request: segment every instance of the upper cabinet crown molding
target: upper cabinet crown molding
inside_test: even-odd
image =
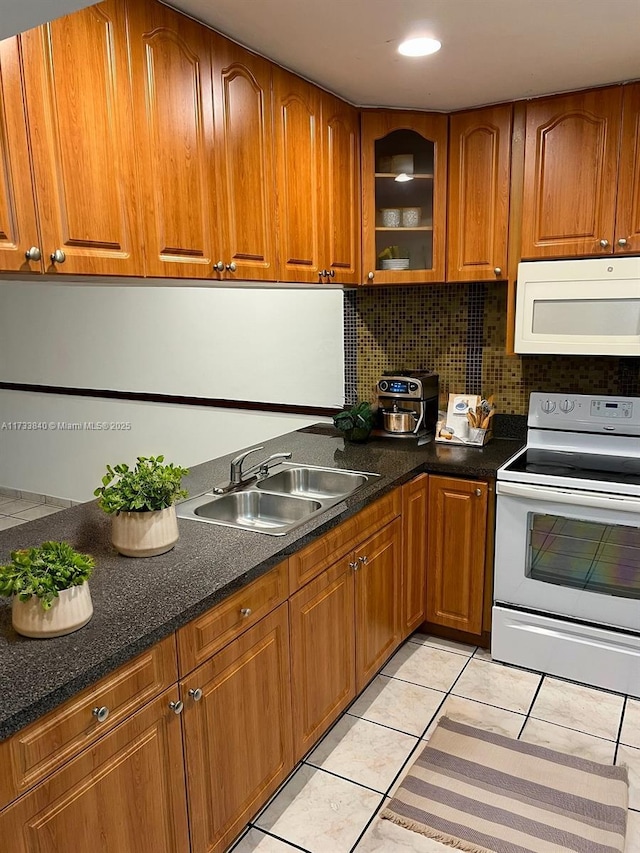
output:
[[[45,272],[138,275],[144,272],[139,228],[126,22],[123,3],[108,0],[22,34],[24,84],[36,199]]]

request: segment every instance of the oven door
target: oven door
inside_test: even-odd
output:
[[[640,499],[566,489],[498,481],[497,488],[496,544],[494,599],[499,603],[640,632]]]

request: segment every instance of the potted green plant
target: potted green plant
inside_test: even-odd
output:
[[[350,408],[346,409],[333,417],[333,422],[336,428],[343,432],[346,440],[353,442],[361,442],[366,441],[374,425],[374,413],[369,402],[364,401],[357,404]]]
[[[88,583],[95,564],[92,556],[76,552],[69,543],[49,541],[39,546],[11,552],[11,562],[0,567],[0,595],[12,598],[12,620],[15,631],[27,637],[56,637],[76,631],[87,623],[94,613]]]
[[[94,493],[99,499],[98,503],[105,512],[113,516],[112,527],[112,542],[117,551],[123,555],[135,557],[150,557],[164,553],[174,547],[179,535],[174,502],[187,496],[187,492],[181,488],[181,480],[189,471],[172,463],[164,464],[164,455],[154,457],[138,457],[134,469],[123,463],[113,466],[107,465],[107,472],[102,479],[102,486],[97,488]]]

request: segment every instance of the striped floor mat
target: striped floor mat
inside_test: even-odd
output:
[[[453,848],[471,853],[623,853],[628,800],[628,781],[626,768],[601,764],[476,728],[443,717],[423,750],[381,816]]]

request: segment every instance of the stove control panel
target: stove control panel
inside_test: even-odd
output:
[[[627,401],[623,401],[608,399],[602,400],[592,400],[591,405],[591,414],[596,417],[615,418],[631,418],[633,411],[633,404]]]
[[[640,398],[606,396],[551,394],[534,392],[530,396],[528,419],[528,427],[569,431],[600,432],[612,432],[631,435],[640,435]]]

